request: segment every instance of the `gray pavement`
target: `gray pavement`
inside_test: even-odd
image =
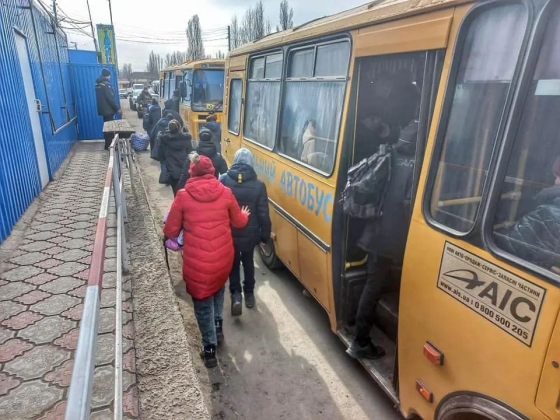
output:
[[[102,142],[83,142],[77,144],[56,177],[35,201],[9,238],[0,245],[0,419],[62,419],[64,415],[78,335],[89,268],[108,160],[108,152],[104,151]],[[92,407],[92,419],[112,419],[114,370],[116,252],[115,205],[111,205],[108,218],[108,233],[103,284]],[[124,365],[123,380],[125,418],[134,419],[138,417],[134,340],[134,328],[130,282],[125,277],[123,301],[123,361]]]

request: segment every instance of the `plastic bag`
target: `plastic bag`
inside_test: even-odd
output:
[[[131,141],[131,147],[136,151],[144,151],[148,149],[149,143],[150,140],[148,134],[133,133],[130,139]]]

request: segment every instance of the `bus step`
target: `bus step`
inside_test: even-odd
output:
[[[396,404],[400,403],[393,385],[393,380],[395,364],[396,350],[395,344],[381,331],[374,326],[371,333],[372,342],[384,348],[387,354],[382,358],[375,360],[363,359],[359,359],[360,363]],[[354,336],[347,328],[342,328],[337,331],[337,335],[340,337],[347,347],[351,344]]]

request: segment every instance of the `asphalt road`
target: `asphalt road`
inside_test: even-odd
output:
[[[345,355],[345,348],[336,335],[331,332],[326,313],[318,303],[302,294],[303,286],[286,270],[270,272],[256,255],[256,289],[257,307],[252,310],[243,309],[243,316],[231,318],[229,295],[226,299],[224,311],[224,331],[227,342],[218,350],[221,370],[217,373],[206,370],[198,357],[193,357],[201,382],[207,405],[213,417],[217,419],[381,419],[385,420],[402,419],[392,403],[360,365]],[[139,159],[153,214],[158,218],[167,210],[173,198],[171,188],[158,184],[159,164],[149,158],[149,152],[143,152]],[[176,258],[172,263],[173,281],[193,354],[197,352],[199,339],[190,299],[184,290],[180,274],[180,261]],[[124,116],[141,132],[141,120],[129,109],[128,102],[122,101]]]

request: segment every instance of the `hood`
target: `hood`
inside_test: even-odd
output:
[[[172,134],[167,131],[165,135],[166,135],[167,139],[167,144],[170,149],[176,151],[180,151],[184,150],[186,146],[193,138],[188,134],[182,133]]]
[[[96,79],[96,83],[99,84],[106,82],[108,82],[106,78],[102,76],[100,76]]]
[[[217,122],[213,121],[209,121],[203,126],[211,131],[218,131],[222,128],[220,126]]]
[[[217,180],[213,174],[206,174],[206,175],[195,177],[190,177],[185,186],[186,192],[194,199],[199,202],[211,202],[215,201],[223,194],[225,187]]]
[[[201,155],[203,155],[210,158],[214,157],[217,153],[217,149],[215,145],[212,141],[199,141],[197,149],[197,152]]]
[[[230,169],[228,170],[227,175],[237,183],[241,183],[249,181],[257,178],[257,175],[253,167],[247,164],[243,163],[234,163]]]
[[[164,102],[164,104],[165,108],[168,109],[173,109],[174,107],[174,101],[171,99],[170,99]]]
[[[253,168],[254,166],[254,158],[250,150],[249,150],[245,148],[241,148],[235,153],[234,157],[233,162],[235,165],[236,163],[245,164]]]

